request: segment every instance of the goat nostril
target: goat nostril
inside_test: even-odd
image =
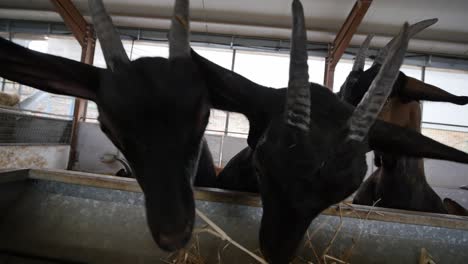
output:
[[[169,251],[175,251],[180,249],[186,246],[186,245],[189,241],[191,237],[191,232],[184,232],[180,233],[167,235],[169,234],[160,234],[157,239],[157,242],[160,247],[164,250]]]
[[[173,241],[172,237],[164,235],[160,235],[159,238],[159,242],[164,245],[169,245],[173,243]]]

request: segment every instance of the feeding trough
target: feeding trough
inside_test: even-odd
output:
[[[258,255],[258,230],[262,211],[259,197],[253,194],[232,192],[213,189],[198,189],[195,193],[197,208],[210,223],[198,217],[192,241],[184,251],[171,255],[160,250],[152,240],[145,218],[143,195],[135,180],[108,176],[67,171],[30,169],[32,170],[5,170],[0,173],[0,263],[72,263],[173,263],[176,259],[184,263],[260,263],[245,251]],[[436,263],[465,263],[468,258],[468,218],[455,216],[424,213],[354,205],[343,203],[328,209],[313,221],[294,262],[301,263],[418,263],[422,257],[432,260]],[[231,239],[247,250],[241,250],[209,224],[215,224]]]

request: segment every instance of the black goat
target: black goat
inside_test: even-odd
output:
[[[353,200],[355,204],[373,205],[378,201],[376,206],[400,209],[441,213],[455,213],[460,214],[460,209],[456,212],[451,211],[455,206],[446,206],[427,182],[424,171],[424,159],[399,156],[383,153],[376,153],[375,163],[379,167],[362,185],[356,193]],[[380,119],[393,124],[420,132],[422,115],[419,101],[406,98],[398,93],[393,93],[387,102],[379,117]],[[353,70],[339,92],[343,97],[343,99],[353,104],[359,97],[360,91],[349,86],[363,74],[364,62],[371,37],[368,37],[357,54]],[[426,86],[425,91],[421,91],[421,95],[432,94],[445,94],[445,98],[453,102],[462,102],[463,98],[447,93],[436,87]],[[415,82],[400,74],[400,86],[395,85],[394,90],[399,91],[411,89],[415,86],[420,87],[423,82]],[[430,25],[435,20],[426,20],[412,26],[410,30],[415,29],[420,31],[426,28],[419,25]],[[450,199],[447,203],[456,204]],[[419,31],[412,31],[413,35]],[[434,100],[441,99],[434,96]],[[378,56],[376,61],[381,61]]]
[[[311,222],[321,211],[351,195],[360,186],[367,169],[365,154],[368,149],[367,135],[377,116],[389,95],[405,53],[408,40],[407,29],[403,29],[400,39],[394,43],[392,50],[366,95],[356,108],[353,113],[334,116],[333,111],[339,111],[340,107],[334,104],[334,110],[323,104],[331,100],[323,100],[328,96],[317,96],[322,94],[334,97],[326,88],[309,84],[306,43],[306,34],[302,4],[297,0],[293,2],[293,30],[288,91],[284,112],[273,119],[256,147],[254,154],[254,164],[257,170],[260,183],[260,191],[263,203],[263,214],[260,232],[260,246],[265,256],[273,263],[288,263]]]
[[[370,43],[371,36],[366,39],[356,57],[353,69],[338,93],[338,96],[352,105],[357,105],[366,92],[371,83],[377,75],[383,61],[388,53],[389,49],[393,43],[394,39],[388,43],[385,47],[381,49],[374,61],[372,67],[364,71],[366,52]],[[400,72],[396,81],[392,89],[391,97],[398,97],[405,102],[421,100],[443,102],[448,102],[460,105],[464,105],[468,104],[468,96],[457,96],[449,93],[435,86],[423,82],[414,78],[406,76],[403,72]],[[409,36],[412,37],[426,28],[436,23],[439,19],[429,19],[417,23],[411,26],[409,30]]]
[[[397,111],[408,111],[414,107],[412,102],[419,100],[426,100],[444,102],[450,102],[462,105],[468,103],[468,97],[464,96],[457,96],[449,93],[437,87],[406,76],[403,72],[399,72],[398,77],[392,89],[391,95],[389,99],[390,104],[399,104]],[[357,55],[353,68],[337,95],[343,100],[355,106],[357,105],[362,98],[379,71],[380,65],[385,57],[392,42],[380,51],[376,59],[377,63],[373,65],[370,69],[364,71],[364,67],[366,55],[372,36],[368,36]],[[249,147],[247,147],[232,158],[218,176],[217,181],[219,187],[232,190],[258,192],[258,183],[257,178],[254,173],[249,173],[254,171],[251,157],[253,151],[249,143]],[[412,37],[421,31],[437,22],[437,19],[428,19],[412,25],[409,29],[409,36]],[[397,123],[390,122],[402,126],[401,123],[414,122],[408,119],[400,119]],[[386,107],[383,114],[386,115],[390,114],[395,115],[395,112],[389,112]],[[255,123],[262,123],[261,118],[257,118]],[[414,118],[414,111],[411,111],[412,115],[405,118]],[[255,116],[252,112],[249,116]],[[385,118],[384,121],[391,121]]]
[[[203,70],[214,108],[243,113],[249,119],[250,125],[248,144],[253,150],[253,163],[260,181],[260,190],[264,208],[260,233],[260,245],[265,256],[273,263],[288,263],[312,219],[327,207],[344,199],[359,187],[366,171],[365,154],[369,149],[374,149],[402,155],[448,159],[468,163],[468,154],[443,145],[423,136],[419,133],[379,121],[374,121],[391,90],[403,58],[409,35],[405,30],[391,52],[387,62],[380,68],[381,72],[370,90],[370,94],[355,111],[351,105],[344,103],[326,88],[320,85],[308,83],[307,72],[307,54],[305,48],[305,32],[302,6],[298,0],[293,1],[294,22],[289,89],[276,90],[258,85],[235,73],[224,69],[194,54],[194,58]],[[240,160],[250,162],[249,158]],[[247,150],[245,157],[250,155]]]
[[[163,249],[172,251],[181,248],[189,241],[194,222],[195,207],[192,186],[193,177],[215,177],[214,167],[206,145],[202,139],[209,117],[210,103],[205,83],[199,72],[199,67],[192,61],[189,43],[189,0],[176,0],[169,37],[170,51],[170,58],[141,58],[135,61],[130,61],[126,54],[119,36],[104,8],[102,0],[88,0],[95,28],[103,50],[108,69],[102,69],[63,58],[32,51],[0,38],[0,75],[4,78],[37,88],[48,92],[79,97],[94,101],[98,106],[100,126],[103,131],[121,151],[129,162],[145,195],[147,220],[154,240]],[[200,159],[205,161],[199,166]]]
[[[216,182],[216,187],[227,190],[228,190],[257,193],[259,192],[259,186],[254,167],[253,160],[253,149],[249,147],[246,147],[232,158],[227,164],[221,171],[218,175]]]
[[[411,113],[402,118],[390,120],[385,118],[383,120],[408,128],[414,128],[414,126],[410,127],[402,124],[414,123],[414,118],[417,118],[418,114],[414,104],[419,104],[415,101],[426,100],[444,102],[450,102],[463,105],[468,103],[468,97],[464,96],[457,96],[449,93],[437,87],[407,76],[401,71],[392,89],[392,93],[389,99],[386,107],[383,111],[382,116],[390,115],[395,116],[402,112]],[[241,191],[258,192],[258,183],[251,160],[253,151],[250,145],[233,157],[219,175],[217,179],[218,187],[232,190]],[[337,95],[343,100],[354,105],[360,101],[379,71],[380,66],[377,64],[364,72],[364,67],[366,55],[372,36],[369,36],[364,43],[358,53],[352,70]],[[412,25],[409,30],[410,37],[414,36],[422,30],[437,22],[437,19],[430,19]],[[388,51],[388,45],[379,53],[376,60],[381,62]],[[375,162],[380,162],[378,157]]]

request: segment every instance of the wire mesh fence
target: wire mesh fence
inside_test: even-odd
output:
[[[39,113],[26,113],[1,107],[0,110],[0,145],[32,145],[55,144],[70,144],[71,136],[72,120],[59,119],[41,116],[36,115]]]

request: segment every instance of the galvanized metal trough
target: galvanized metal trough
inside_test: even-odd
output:
[[[40,170],[0,170],[0,264],[7,263],[169,263],[170,255],[158,249],[152,240],[145,221],[143,196],[137,183],[131,179],[66,171]],[[419,263],[422,248],[427,250],[435,263],[468,263],[468,218],[342,204],[329,209],[312,222],[306,241],[297,254],[296,263]],[[197,189],[196,194],[197,208],[219,226],[233,239],[246,248],[258,254],[258,231],[261,215],[260,198],[252,194],[228,192],[210,189]],[[255,259],[211,234],[201,233],[194,235],[192,251],[202,256],[206,263],[236,263],[258,263]],[[205,223],[197,218],[197,228],[204,227]]]

